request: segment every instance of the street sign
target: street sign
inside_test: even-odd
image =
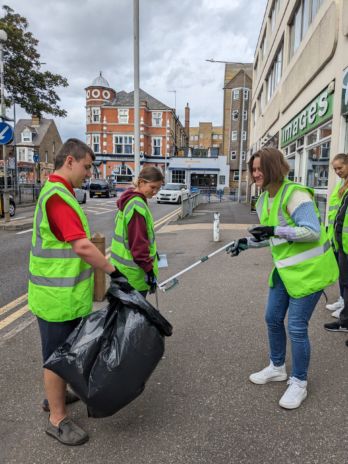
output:
[[[39,155],[38,153],[34,153],[33,158],[34,163],[38,163],[39,161]]]
[[[13,134],[13,129],[9,124],[4,122],[0,122],[0,145],[5,145],[9,143],[13,138],[14,132]]]

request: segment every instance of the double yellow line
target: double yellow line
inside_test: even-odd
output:
[[[29,309],[28,304],[26,304],[2,320],[0,322],[0,331],[18,319],[26,313]],[[27,302],[28,293],[26,293],[11,302],[0,308],[0,316],[5,314],[10,311],[24,302]],[[181,209],[182,208],[178,208],[164,216],[158,220],[154,223],[155,229],[157,229],[178,215]],[[110,258],[110,253],[111,247],[106,248],[106,258]]]

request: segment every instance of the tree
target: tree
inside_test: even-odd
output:
[[[4,30],[8,36],[7,40],[4,44],[4,80],[5,86],[8,96],[5,104],[18,103],[28,114],[40,116],[43,112],[56,116],[65,117],[67,114],[65,110],[59,107],[60,98],[56,92],[55,88],[60,86],[67,87],[68,85],[67,79],[58,74],[54,74],[48,71],[41,72],[40,55],[37,48],[39,42],[28,29],[28,23],[27,19],[16,13],[8,6],[1,6],[5,13],[4,17],[0,19],[0,29]]]

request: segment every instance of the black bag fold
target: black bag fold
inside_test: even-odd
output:
[[[172,335],[172,326],[140,293],[127,287],[123,278],[112,281],[107,293],[109,305],[101,310],[95,312],[84,318],[64,343],[50,357],[43,367],[50,369],[65,380],[87,406],[89,417],[106,417],[114,414],[141,394],[144,389],[146,382],[158,364],[164,353],[164,336]]]

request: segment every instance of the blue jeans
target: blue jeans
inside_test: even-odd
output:
[[[291,376],[295,377],[300,380],[307,380],[307,375],[310,358],[310,344],[308,334],[308,324],[317,303],[322,293],[322,290],[301,298],[292,298],[288,293],[277,271],[275,271],[273,279],[274,287],[270,288],[268,301],[266,309],[265,319],[268,327],[268,332],[270,351],[270,358],[275,366],[280,366],[284,364],[286,353],[286,342],[287,340],[284,321],[287,311],[288,313],[288,333],[291,341],[292,361],[292,367]]]

